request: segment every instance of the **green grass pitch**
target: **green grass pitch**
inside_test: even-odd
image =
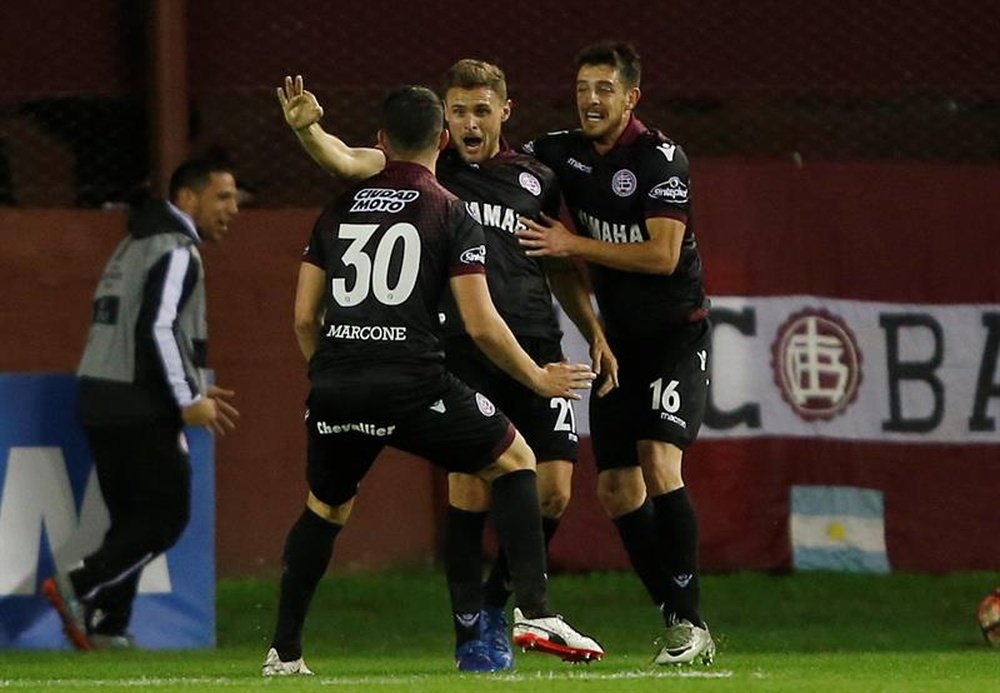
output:
[[[660,621],[635,578],[626,572],[554,576],[550,583],[553,607],[584,632],[597,636],[608,652],[602,663],[575,666],[535,653],[518,653],[514,673],[463,676],[453,669],[452,636],[443,576],[438,571],[333,572],[320,585],[305,633],[305,657],[316,677],[265,681],[258,673],[273,623],[276,588],[274,579],[223,580],[218,587],[218,648],[208,651],[97,653],[0,651],[0,691],[99,691],[308,690],[440,692],[536,691],[635,692],[671,690],[732,691],[987,691],[1000,686],[1000,649],[987,647],[975,623],[976,604],[1000,581],[1000,573],[958,573],[938,576],[905,574],[881,576],[813,573],[776,576],[753,573],[706,576],[703,580],[703,612],[719,645],[716,664],[709,668],[667,668],[650,665]]]

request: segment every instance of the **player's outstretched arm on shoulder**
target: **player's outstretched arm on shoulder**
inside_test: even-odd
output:
[[[384,169],[386,159],[382,151],[374,148],[350,147],[339,138],[323,130],[318,122],[325,112],[314,94],[305,89],[302,75],[297,75],[294,79],[290,76],[285,77],[283,86],[277,88],[277,97],[286,121],[307,153],[326,171],[338,177],[351,180],[367,178]]]
[[[589,366],[582,364],[554,363],[541,368],[523,350],[493,304],[484,274],[468,274],[452,277],[451,288],[467,331],[470,336],[489,359],[512,377],[542,396],[581,399],[576,390],[589,388],[595,376]]]

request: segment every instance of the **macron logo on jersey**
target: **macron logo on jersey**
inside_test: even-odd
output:
[[[420,194],[418,190],[379,188],[363,188],[356,193],[354,197],[355,201],[349,212],[380,212],[397,213],[403,210],[407,204],[417,199]]]
[[[669,143],[663,143],[657,147],[657,150],[665,157],[668,162],[673,162],[676,149],[676,145]]]

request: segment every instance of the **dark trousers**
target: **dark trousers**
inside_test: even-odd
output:
[[[70,572],[70,578],[87,611],[88,631],[107,634],[123,634],[128,624],[142,569],[149,561],[172,546],[180,537],[189,520],[191,471],[186,443],[181,442],[181,429],[177,424],[155,423],[139,426],[115,427],[84,426],[100,486],[110,517],[110,526],[100,547],[84,559],[83,566]]]

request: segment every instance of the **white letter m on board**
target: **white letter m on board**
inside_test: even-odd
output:
[[[81,506],[78,516],[64,457],[60,447],[11,447],[8,451],[5,477],[0,488],[0,597],[36,594],[37,572],[43,531],[47,536],[57,568],[61,571],[71,568],[87,554],[96,549],[109,525],[109,517],[97,480],[96,471],[92,468],[88,476]],[[139,593],[169,593],[172,588],[166,556],[162,554],[145,567],[139,586]]]

